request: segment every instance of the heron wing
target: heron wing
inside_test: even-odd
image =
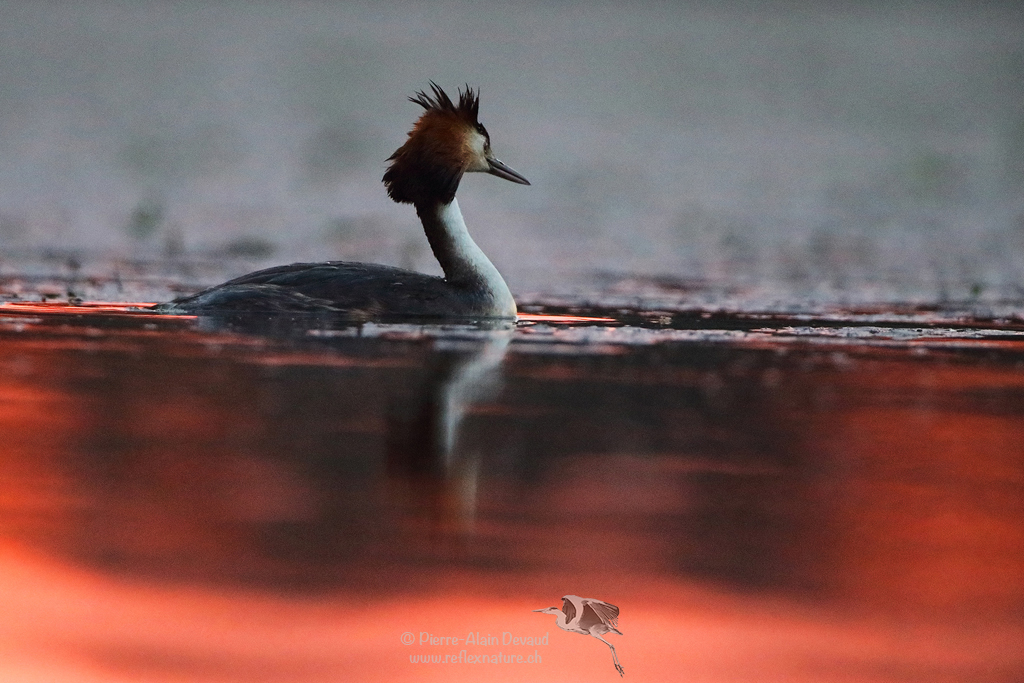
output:
[[[583,618],[581,619],[580,626],[585,629],[598,624],[606,624],[613,628],[617,627],[619,611],[618,607],[602,601],[594,599],[583,599]]]
[[[576,610],[574,604],[570,600],[563,596],[563,605],[562,610],[566,617],[566,622],[568,623],[572,622],[576,615]]]

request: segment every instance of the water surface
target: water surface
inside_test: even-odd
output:
[[[1024,674],[1024,494],[1024,325],[925,311],[849,311],[790,316],[684,311],[540,308],[517,326],[370,324],[297,317],[226,319],[159,316],[125,306],[7,303],[0,308],[0,582],[0,665],[5,679],[23,681],[228,681],[617,679],[605,644],[558,629],[550,616],[532,613],[571,593],[618,604],[623,636],[611,635],[629,680],[772,681],[1016,681]],[[522,655],[535,663],[413,663],[410,655],[460,656]],[[503,644],[504,636],[548,638],[544,645]]]

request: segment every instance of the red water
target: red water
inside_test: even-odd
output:
[[[571,592],[619,605],[622,636],[611,635],[629,681],[1020,681],[1024,673],[1024,351],[1014,331],[997,325],[858,333],[797,328],[795,321],[727,317],[688,330],[681,318],[645,328],[600,321],[604,312],[578,312],[579,321],[535,316],[515,330],[484,331],[398,326],[347,327],[320,320],[242,323],[159,316],[115,306],[44,305],[0,307],[0,680],[22,682],[220,681],[619,680],[604,643],[556,628],[553,616],[533,613]],[[548,639],[544,645],[503,644],[504,635]],[[490,663],[499,655],[539,656],[540,662]],[[419,655],[451,656],[453,663],[413,663]]]

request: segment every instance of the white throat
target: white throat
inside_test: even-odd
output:
[[[445,273],[446,279],[454,284],[469,283],[479,286],[490,300],[488,315],[500,317],[516,317],[516,305],[508,286],[497,269],[471,237],[458,204],[454,197],[450,203],[436,206],[431,216],[420,213],[433,250]],[[432,235],[432,228],[439,228],[440,234]],[[435,225],[428,224],[435,221]]]

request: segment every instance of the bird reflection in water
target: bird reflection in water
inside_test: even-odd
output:
[[[459,434],[461,423],[473,405],[492,396],[499,388],[498,370],[504,358],[512,333],[512,324],[496,323],[482,339],[462,340],[446,344],[435,355],[432,369],[410,401],[395,402],[389,412],[386,441],[387,471],[398,491],[408,494],[433,520],[434,526],[443,531],[471,531],[474,520],[481,454],[478,448],[460,447]]]
[[[99,681],[151,675],[210,681],[219,672],[243,677],[258,668],[262,680],[340,680],[334,661],[347,661],[343,677],[386,681],[404,659],[379,649],[395,635],[367,609],[435,584],[440,573],[423,569],[424,560],[438,566],[461,561],[437,537],[463,538],[472,528],[482,452],[459,439],[467,416],[498,389],[500,370],[513,330],[512,324],[432,330],[411,326],[275,328],[205,320],[188,329],[110,335],[84,349],[71,334],[57,347],[45,339],[5,347],[13,372],[0,376],[0,433],[6,437],[2,460],[5,485],[0,550],[0,607],[34,615],[28,622],[0,618],[0,645],[7,646],[9,633],[44,644],[45,659],[75,652],[67,671],[106,671]],[[302,646],[289,628],[272,625],[278,620],[311,628],[313,645]],[[179,613],[201,625],[202,639],[167,616]],[[359,654],[362,631],[374,642],[372,652]],[[263,643],[253,647],[230,635],[236,631]],[[46,664],[26,655],[27,668]],[[75,673],[46,680],[80,680]],[[222,621],[239,621],[224,631]]]
[[[30,544],[108,572],[189,582],[198,581],[315,592],[343,587],[412,587],[419,579],[407,576],[410,562],[445,562],[449,550],[436,544],[438,534],[455,537],[472,530],[482,449],[459,439],[466,418],[499,387],[499,370],[514,329],[511,323],[437,328],[410,325],[298,326],[207,319],[185,334],[145,337],[142,345],[66,358],[68,351],[40,347],[22,361],[38,369],[31,378],[35,389],[48,384],[56,405],[34,413],[46,422],[33,436],[26,461],[61,471],[45,475],[66,482],[62,500],[79,501],[52,510],[52,531],[33,533]],[[58,415],[69,425],[58,430]],[[54,457],[43,457],[44,442]]]

